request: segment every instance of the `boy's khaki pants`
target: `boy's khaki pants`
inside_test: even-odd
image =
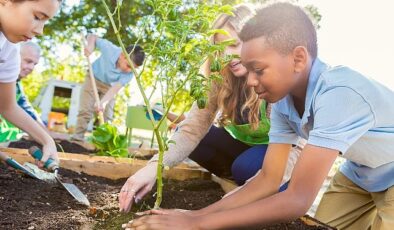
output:
[[[394,230],[394,186],[382,192],[368,192],[355,184],[340,172],[338,171],[332,180],[329,187],[323,196],[316,213],[315,217],[319,220],[339,229],[356,230],[362,230],[366,229],[377,230]]]
[[[87,129],[89,123],[92,118],[95,111],[94,104],[95,106],[95,100],[94,96],[93,89],[89,76],[87,76],[83,85],[80,97],[79,113],[77,119],[77,125],[75,130],[75,134],[71,137],[76,140],[84,140],[84,135]],[[105,122],[112,120],[113,116],[113,112],[115,101],[115,99],[111,99],[107,104],[104,111],[104,118]],[[111,86],[108,85],[96,79],[95,79],[97,90],[100,98],[102,98],[107,92]]]

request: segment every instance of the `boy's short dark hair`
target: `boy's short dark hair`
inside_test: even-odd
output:
[[[145,54],[141,46],[137,45],[131,45],[127,47],[126,50],[130,55],[131,60],[132,60],[135,65],[140,66],[143,64],[145,58]]]
[[[312,58],[317,58],[317,41],[316,30],[311,20],[302,8],[288,3],[276,3],[271,5],[258,9],[255,14],[250,20],[246,22],[239,35],[240,39],[245,42],[260,37],[264,37],[269,45],[271,46],[279,52],[283,54],[289,54],[296,46],[305,46]]]

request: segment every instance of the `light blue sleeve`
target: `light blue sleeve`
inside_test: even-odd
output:
[[[297,144],[299,140],[299,136],[296,133],[294,129],[290,126],[288,121],[285,115],[279,112],[277,106],[273,105],[270,116],[271,125],[269,135],[269,143],[293,144]]]
[[[348,87],[336,87],[322,93],[315,98],[314,105],[314,125],[309,134],[308,144],[310,144],[321,147],[337,150],[343,153],[347,151],[349,147],[353,144],[370,129],[375,126],[375,117],[371,108],[371,107],[359,93]]]
[[[100,50],[103,57],[111,57],[115,51],[119,50],[119,47],[118,47],[109,41],[105,39],[101,38],[97,38],[96,41],[95,46],[96,44],[96,48]]]

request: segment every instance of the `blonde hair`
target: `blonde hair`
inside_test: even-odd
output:
[[[257,129],[260,119],[260,111],[261,101],[253,89],[247,86],[247,77],[238,77],[234,76],[228,65],[220,71],[223,80],[219,83],[214,83],[209,94],[209,101],[218,105],[218,110],[222,112],[218,119],[219,125],[224,126],[236,122],[237,115],[240,113],[239,117],[243,118],[244,115],[247,111],[247,120],[253,129]],[[239,33],[247,19],[252,16],[254,12],[251,6],[246,4],[241,4],[234,7],[233,15],[221,14],[213,24],[213,29],[220,29],[226,26],[229,26]],[[210,75],[210,61],[206,61],[203,72],[208,76]],[[215,43],[215,35],[211,40]]]

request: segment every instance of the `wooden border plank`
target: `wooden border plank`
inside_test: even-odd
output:
[[[90,175],[103,177],[115,180],[118,179],[127,178],[146,165],[149,161],[130,158],[117,158],[101,156],[96,156],[59,152],[60,166],[64,168],[77,172],[82,172]],[[179,180],[194,179],[210,179],[210,173],[202,168],[190,167],[186,164],[183,163],[169,170],[164,170],[164,178]],[[0,150],[6,153],[11,157],[21,163],[28,162],[34,163],[34,159],[28,154],[28,150],[24,149],[6,148],[0,148]]]

